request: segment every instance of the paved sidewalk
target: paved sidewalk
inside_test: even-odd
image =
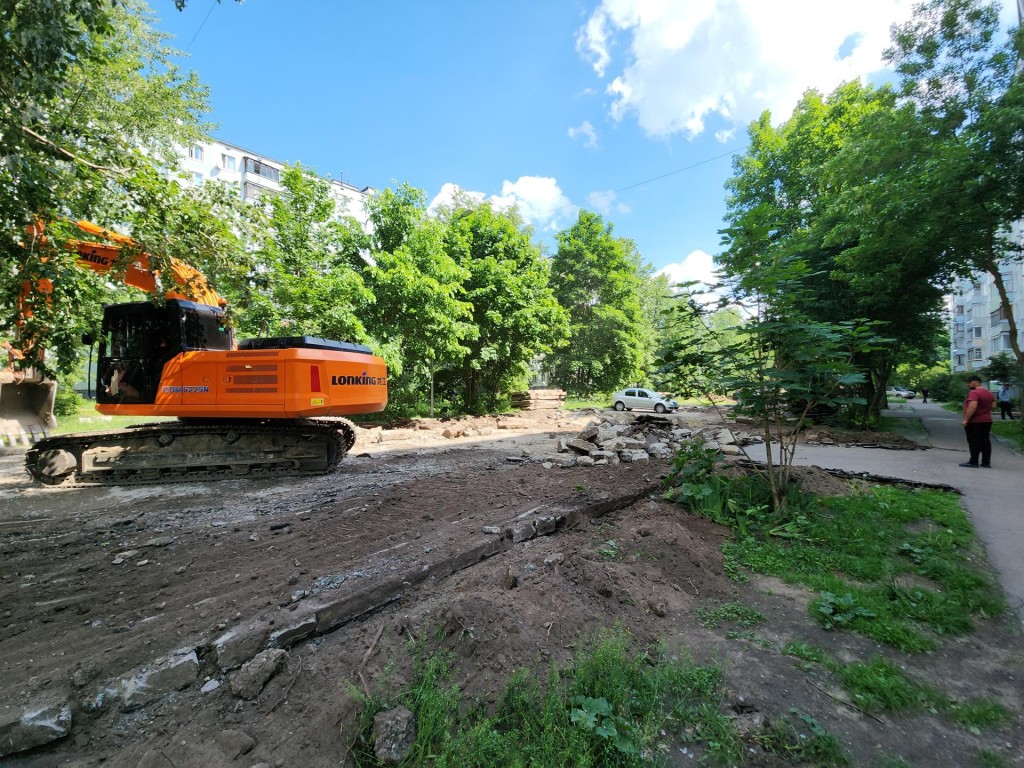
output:
[[[946,484],[963,492],[962,500],[985,547],[991,564],[996,570],[1010,606],[1024,624],[1024,476],[1024,457],[1014,451],[1007,442],[993,438],[992,469],[961,468],[957,464],[968,460],[967,444],[959,414],[944,410],[939,403],[913,401],[898,409],[886,412],[886,416],[920,418],[928,433],[930,448],[922,451],[904,451],[837,446],[799,445],[794,463],[855,472],[864,472],[916,482]],[[747,450],[752,459],[764,460],[763,446],[749,446]]]

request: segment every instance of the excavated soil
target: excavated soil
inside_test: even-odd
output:
[[[796,722],[794,712],[807,714],[838,738],[854,766],[880,766],[901,756],[909,765],[939,768],[980,765],[981,749],[1001,757],[1003,765],[1021,765],[1024,645],[1010,620],[981,620],[970,636],[939,640],[939,652],[916,657],[892,653],[857,635],[822,630],[807,616],[811,593],[763,577],[740,584],[724,572],[721,548],[729,531],[661,500],[658,489],[669,462],[564,468],[535,460],[554,455],[555,439],[573,437],[592,415],[544,414],[367,431],[337,473],[312,479],[222,482],[129,489],[41,489],[27,482],[19,455],[0,456],[0,723],[47,701],[70,701],[74,725],[66,737],[0,762],[27,768],[62,766],[188,767],[345,765],[361,708],[359,693],[398,688],[411,681],[413,647],[453,649],[457,683],[472,697],[492,702],[515,669],[529,666],[544,675],[552,663],[565,664],[584,640],[602,628],[621,624],[641,644],[658,642],[725,671],[723,709],[743,723]],[[868,659],[881,653],[958,701],[980,696],[1001,702],[1014,716],[1010,725],[974,732],[931,712],[876,717],[861,712],[822,668],[808,669],[779,650],[793,641],[808,642],[844,659]],[[282,630],[360,590],[373,598],[351,607],[340,625],[290,644],[281,668],[254,699],[235,696],[217,660],[217,640],[255,625]],[[201,665],[194,682],[133,709],[103,694],[132,673],[191,649]],[[705,627],[696,610],[734,601],[756,608],[769,618],[752,633],[733,626]],[[843,494],[849,483],[810,468],[801,474],[807,489]],[[557,531],[515,543],[520,522],[559,518]],[[701,750],[668,740],[667,765],[698,765]],[[747,765],[786,765],[751,741]],[[698,429],[711,415],[695,410],[671,418]]]

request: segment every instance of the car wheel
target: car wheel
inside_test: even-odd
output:
[[[614,409],[617,411],[622,411],[626,408],[625,407],[624,403],[621,401],[616,401],[614,404]]]
[[[661,403],[657,403],[654,409],[657,413],[661,414],[665,413],[666,409],[665,405]]]

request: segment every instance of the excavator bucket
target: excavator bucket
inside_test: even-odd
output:
[[[6,369],[0,371],[0,446],[31,446],[34,442],[47,436],[55,423],[53,408],[57,382],[44,378],[31,369],[17,371]]]

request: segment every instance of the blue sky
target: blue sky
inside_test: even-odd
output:
[[[189,55],[183,63],[210,87],[215,137],[284,162],[302,162],[322,175],[380,189],[404,182],[424,190],[429,200],[445,201],[455,188],[501,204],[516,203],[549,253],[554,251],[553,233],[572,224],[580,206],[600,212],[614,225],[616,235],[634,240],[645,260],[679,280],[708,278],[719,238],[732,153],[744,150],[747,124],[768,108],[776,125],[786,119],[803,91],[812,86],[827,93],[844,80],[885,78],[881,52],[888,43],[889,25],[909,19],[911,3],[904,0],[379,0],[244,0],[191,0],[180,14],[169,0],[150,0],[160,19],[157,28],[174,35],[173,45]],[[1005,24],[1016,23],[1016,0],[1003,0]]]

